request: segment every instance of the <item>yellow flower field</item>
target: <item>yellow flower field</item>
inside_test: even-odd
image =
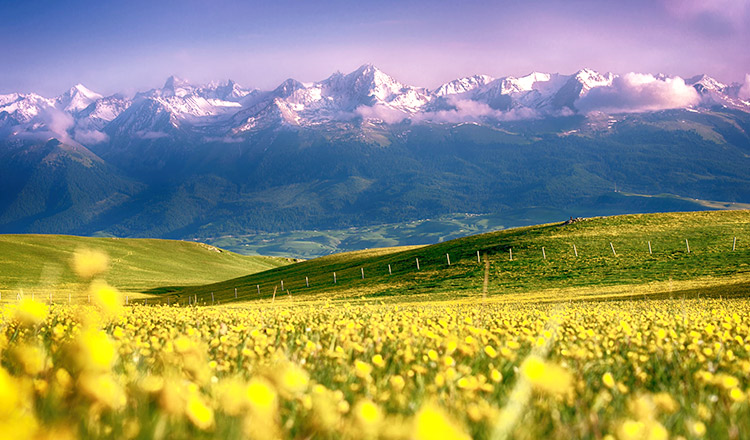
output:
[[[262,304],[234,307],[120,306],[112,297],[117,291],[106,286],[92,287],[94,306],[49,306],[28,300],[4,306],[0,334],[0,432],[7,438],[224,438],[371,438],[402,439],[455,438],[604,438],[608,439],[747,438],[750,432],[750,301],[743,299],[654,300],[516,305],[490,302],[428,303],[396,305],[324,303]]]

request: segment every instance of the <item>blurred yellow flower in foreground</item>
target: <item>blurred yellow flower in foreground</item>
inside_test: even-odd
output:
[[[109,371],[113,364],[117,353],[111,340],[105,332],[95,329],[86,329],[80,335],[77,341],[75,354],[79,367],[85,370],[102,371]]]
[[[380,409],[376,404],[371,401],[366,399],[359,402],[356,406],[354,412],[358,420],[362,425],[369,426],[375,426],[380,423],[383,417],[382,411]]]
[[[413,438],[420,440],[433,440],[437,439],[448,440],[468,440],[471,438],[452,421],[448,417],[444,412],[432,404],[428,404],[420,410],[416,416],[414,428],[415,430]]]
[[[104,252],[90,249],[78,249],[73,256],[72,265],[73,269],[80,278],[89,279],[107,270],[109,262],[109,258]]]
[[[93,401],[98,403],[109,409],[119,409],[125,406],[126,402],[126,394],[122,387],[115,381],[111,375],[103,373],[85,373],[79,380],[78,385],[81,391]]]
[[[204,403],[202,399],[198,396],[193,394],[188,398],[186,406],[186,414],[193,424],[200,429],[207,430],[213,427],[214,423],[214,413],[212,409]]]
[[[48,314],[48,306],[40,302],[28,298],[24,298],[19,303],[15,315],[16,320],[23,324],[30,325],[38,325],[44,321]]]
[[[95,280],[90,287],[90,292],[93,304],[94,304],[101,310],[104,315],[111,317],[116,317],[121,315],[124,310],[122,294],[116,289],[110,286],[105,282],[101,280]]]
[[[255,411],[263,413],[274,413],[276,410],[276,405],[277,393],[267,381],[260,379],[253,379],[248,384],[246,391],[246,396],[251,406]]]
[[[536,390],[556,395],[563,395],[569,393],[572,389],[572,375],[565,369],[557,365],[547,362],[536,356],[529,356],[521,366],[521,371],[524,377]]]

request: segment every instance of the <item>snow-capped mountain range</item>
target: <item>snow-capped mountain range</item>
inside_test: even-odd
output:
[[[706,75],[685,79],[661,75],[600,73],[586,68],[570,75],[534,72],[526,76],[493,78],[484,74],[457,79],[432,90],[403,84],[372,65],[364,65],[349,74],[335,73],[325,80],[306,84],[289,78],[271,92],[244,88],[232,81],[197,86],[173,76],[160,88],[138,93],[132,98],[115,95],[105,97],[79,84],[57,97],[48,98],[32,93],[16,93],[0,95],[0,138],[57,138],[65,142],[93,145],[115,137],[154,139],[171,136],[196,134],[229,139],[266,129],[324,126],[328,124],[357,123],[362,121],[391,124],[408,120],[412,123],[465,123],[496,124],[511,120],[569,116],[577,114],[626,113],[672,109],[704,110],[718,106],[750,112],[750,75],[744,83],[725,85]]]

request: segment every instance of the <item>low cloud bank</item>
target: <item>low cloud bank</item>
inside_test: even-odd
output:
[[[74,136],[75,140],[85,145],[91,145],[106,142],[109,140],[109,136],[105,133],[95,130],[82,130],[76,129]]]
[[[750,74],[746,74],[744,83],[741,87],[739,91],[738,95],[740,99],[749,100],[750,100]]]
[[[681,77],[665,78],[658,78],[649,74],[629,73],[619,77],[615,78],[611,86],[591,89],[588,94],[577,100],[575,104],[576,108],[585,113],[600,111],[607,113],[621,113],[651,111],[688,107],[700,103],[700,97],[697,91],[692,87],[686,84]]]
[[[367,106],[363,105],[358,107],[354,110],[354,114],[363,118],[364,119],[377,119],[389,124],[398,123],[408,118],[408,115],[398,110],[382,105]]]

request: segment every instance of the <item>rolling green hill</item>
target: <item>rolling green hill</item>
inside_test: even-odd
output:
[[[21,291],[27,294],[66,296],[70,290],[74,295],[81,294],[83,287],[69,265],[76,249],[87,248],[105,252],[110,257],[110,267],[103,277],[110,284],[131,295],[160,286],[177,286],[196,285],[220,281],[289,264],[287,259],[243,256],[200,243],[167,240],[147,239],[91,238],[71,236],[47,235],[0,235],[0,292],[3,301],[14,297]]]
[[[388,248],[332,255],[205,286],[173,289],[168,298],[186,303],[188,295],[200,303],[211,304],[212,300],[223,303],[238,301],[271,300],[276,290],[276,301],[374,299],[380,301],[415,301],[439,299],[482,299],[485,263],[477,261],[477,252],[489,261],[487,296],[516,301],[524,299],[561,299],[622,297],[648,295],[750,295],[750,211],[706,212],[631,215],[590,219],[566,225],[560,223],[512,229],[462,238],[424,247]]]
[[[686,198],[668,194],[646,195],[618,192],[612,192],[590,200],[584,206],[555,209],[536,207],[502,211],[490,214],[455,214],[409,222],[383,224],[334,230],[316,230],[273,233],[258,233],[238,236],[228,235],[217,237],[198,237],[197,241],[203,242],[246,255],[258,255],[292,257],[309,259],[332,254],[371,248],[434,244],[457,238],[509,228],[552,222],[571,217],[607,216],[628,213],[651,213],[658,212],[750,209],[750,204],[730,203]]]

